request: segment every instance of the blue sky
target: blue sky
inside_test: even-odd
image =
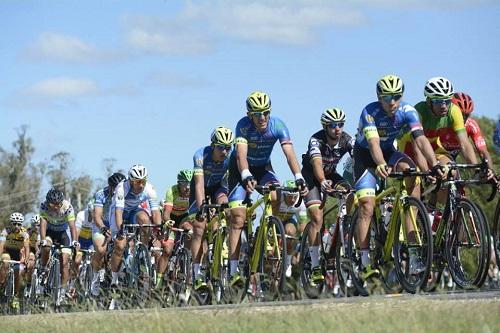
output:
[[[500,88],[500,1],[462,0],[421,0],[323,1],[319,0],[233,1],[0,1],[0,111],[0,146],[9,148],[16,135],[15,129],[26,123],[37,149],[36,160],[43,161],[59,151],[68,151],[73,158],[72,167],[75,175],[85,172],[95,177],[105,177],[101,160],[115,157],[117,167],[125,169],[138,162],[145,165],[160,196],[164,195],[167,185],[174,183],[178,169],[192,167],[192,156],[198,147],[208,144],[211,131],[218,125],[232,127],[245,113],[245,98],[253,90],[264,90],[271,96],[274,115],[282,118],[289,127],[298,157],[304,152],[310,135],[319,129],[319,117],[326,107],[342,107],[348,115],[346,131],[354,135],[361,109],[375,98],[375,83],[383,75],[393,73],[402,77],[406,86],[405,100],[414,104],[422,99],[424,82],[432,76],[445,76],[453,82],[456,90],[469,93],[475,101],[476,114],[496,118],[500,114],[497,99]],[[292,177],[277,145],[273,154],[274,165],[281,179]]]

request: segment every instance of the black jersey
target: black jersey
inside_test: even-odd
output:
[[[349,134],[342,132],[338,142],[334,147],[330,147],[327,142],[326,134],[324,130],[320,130],[311,137],[309,141],[308,150],[303,156],[303,167],[307,169],[312,169],[311,160],[317,158],[321,158],[324,172],[327,175],[336,172],[336,167],[341,158],[348,152],[352,156],[353,140]]]

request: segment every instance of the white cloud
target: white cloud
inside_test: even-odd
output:
[[[127,16],[125,22],[129,29],[126,39],[129,46],[137,50],[150,54],[173,55],[191,55],[208,52],[211,48],[211,39],[202,29],[198,29],[195,22],[177,17]]]
[[[145,80],[145,84],[150,86],[171,87],[188,87],[193,88],[205,86],[209,84],[206,80],[196,77],[189,77],[178,73],[157,71],[153,73],[146,75]]]
[[[111,61],[126,56],[121,52],[107,50],[107,51],[98,49],[95,45],[83,41],[79,37],[48,32],[43,32],[36,41],[29,45],[23,53],[21,57],[31,60],[39,60],[60,62],[73,63],[94,63]]]
[[[56,97],[75,97],[93,95],[97,94],[99,91],[95,82],[87,79],[77,79],[65,77],[58,77],[44,80],[36,83],[24,91],[24,94],[28,96],[32,96],[52,98]]]

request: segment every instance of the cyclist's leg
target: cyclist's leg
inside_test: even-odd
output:
[[[70,262],[69,258],[72,253],[71,249],[65,248],[61,250],[62,254],[61,259],[61,284],[63,291],[67,291],[67,285],[70,278]],[[64,246],[70,246],[71,242],[70,240],[69,229],[60,232],[57,240],[55,237],[54,241],[58,242]]]
[[[285,260],[285,273],[287,277],[290,277],[292,272],[292,257],[293,253],[296,243],[295,239],[297,232],[297,222],[293,217],[283,222],[284,224],[285,234],[291,237],[286,240],[287,250],[287,254]]]
[[[192,267],[193,274],[195,283],[199,278],[201,282],[201,263],[203,252],[202,244],[203,240],[203,236],[205,232],[206,228],[206,220],[199,221],[194,217],[192,222],[193,230],[193,234],[191,238]],[[190,199],[189,215],[194,216],[198,213],[198,208],[194,199],[194,193]]]
[[[1,258],[0,265],[0,285],[4,285],[5,283],[6,278],[8,270],[8,266],[7,264],[3,264],[1,261],[6,260],[11,260],[9,253],[2,253]]]
[[[238,272],[238,264],[240,252],[241,238],[241,232],[245,225],[246,213],[246,206],[242,203],[246,196],[246,192],[242,185],[238,183],[231,191],[229,194],[229,205],[231,209],[229,220],[229,246],[230,268],[230,274],[233,278]],[[230,172],[230,180],[232,178]]]
[[[358,199],[359,207],[357,226],[358,239],[361,255],[361,264],[364,269],[366,269],[367,277],[372,272],[371,267],[371,261],[369,257],[369,246],[370,238],[369,229],[375,206],[375,200],[376,178],[373,169],[374,162],[371,159],[369,150],[365,149],[361,149],[355,146],[354,155],[355,162],[354,167],[354,172],[356,181],[355,185],[356,195]]]

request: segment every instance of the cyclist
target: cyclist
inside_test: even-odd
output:
[[[211,145],[198,149],[193,157],[193,175],[192,186],[194,189],[190,194],[190,201],[189,214],[197,214],[206,196],[210,196],[213,203],[220,204],[228,202],[227,173],[229,165],[229,157],[231,153],[234,140],[234,133],[228,128],[220,126],[215,129],[211,135]],[[196,291],[202,288],[206,288],[206,284],[202,276],[200,269],[200,265],[203,251],[202,246],[202,240],[206,229],[207,221],[203,218],[197,216],[193,222],[193,236],[191,240],[191,250],[193,258],[193,263],[194,287]]]
[[[344,155],[352,156],[352,139],[350,135],[343,131],[346,116],[343,110],[339,108],[329,108],[322,113],[320,121],[323,129],[313,134],[309,141],[307,153],[303,154],[302,165],[302,173],[306,181],[309,191],[305,199],[305,203],[311,218],[312,225],[308,236],[310,245],[309,250],[311,261],[312,270],[311,277],[311,283],[315,284],[321,282],[324,278],[319,262],[320,253],[319,248],[320,243],[319,232],[323,223],[323,209],[320,209],[321,199],[321,192],[330,192],[337,186],[344,189],[350,189],[348,182],[340,175],[336,171],[337,164]],[[349,196],[347,204],[347,213],[349,216],[353,200],[353,196]]]
[[[122,232],[123,224],[148,224],[152,220],[153,224],[161,225],[161,217],[156,192],[152,184],[147,182],[148,174],[147,170],[142,164],[136,164],[130,168],[127,180],[122,181],[116,186],[112,203],[110,222],[112,234],[116,234],[110,264],[112,272],[112,285],[118,285],[119,279],[118,271],[121,265],[123,254],[126,244],[126,239]],[[148,244],[148,240],[144,232],[140,232],[143,243]]]
[[[454,91],[452,83],[447,79],[443,77],[433,77],[426,82],[424,89],[424,93],[426,100],[415,105],[421,119],[424,133],[429,140],[436,155],[436,157],[443,166],[453,160],[452,154],[446,149],[445,145],[456,147],[455,154],[459,151],[463,156],[467,163],[477,163],[476,157],[473,146],[468,139],[464,123],[464,118],[459,107],[452,102]],[[434,216],[439,218],[434,220],[434,229],[442,215],[445,208],[447,193],[447,189],[441,189],[437,194],[435,199],[430,200],[429,204],[433,206],[435,200],[436,210]],[[405,150],[410,156],[414,156],[419,167],[425,170],[427,164],[422,160],[420,150],[413,144],[405,144]],[[493,177],[493,173],[490,168],[487,175],[488,178]]]
[[[78,241],[80,245],[80,250],[93,250],[92,232],[93,220],[93,201],[89,201],[85,209],[77,213],[76,217],[75,224],[77,231],[78,237]],[[82,251],[78,251],[74,258],[72,270],[72,275],[73,281],[69,282],[72,283],[78,276],[79,270],[81,263],[83,255]]]
[[[17,212],[10,214],[10,226],[4,229],[0,234],[0,256],[1,260],[11,260],[22,261],[26,266],[28,263],[28,256],[22,254],[22,249],[25,253],[29,253],[29,236],[26,230],[23,226],[24,218],[23,214]],[[19,308],[19,292],[24,269],[23,265],[16,264],[14,267],[15,272],[14,283],[15,294],[11,304],[12,308],[16,309]],[[2,265],[0,268],[0,284],[5,285],[6,281],[8,265]]]
[[[481,158],[488,160],[488,167],[493,171],[493,162],[486,145],[486,142],[481,132],[481,130],[478,124],[474,118],[470,117],[474,109],[474,104],[472,98],[468,95],[462,92],[458,92],[453,95],[452,99],[452,103],[458,106],[461,110],[467,135],[472,141]],[[455,160],[460,151],[460,145],[456,136],[457,135],[450,137],[440,137],[442,143],[445,149],[450,152],[454,160]]]
[[[288,129],[283,121],[278,118],[271,116],[271,100],[265,92],[256,91],[251,93],[246,100],[247,115],[238,122],[236,128],[236,147],[230,157],[229,178],[229,204],[231,208],[229,240],[230,240],[230,262],[231,286],[236,284],[241,285],[243,281],[237,271],[241,230],[244,226],[246,215],[246,208],[243,202],[248,193],[253,192],[256,184],[279,183],[271,165],[270,158],[274,144],[279,140],[288,164],[295,177],[296,184],[301,188],[301,195],[307,195],[307,189],[297,161]],[[277,200],[276,194],[273,194],[273,202]]]
[[[282,190],[278,191],[279,200],[276,201],[280,206],[276,209],[278,212],[277,217],[282,221],[286,235],[290,236],[287,240],[287,255],[285,259],[285,273],[286,277],[291,277],[292,273],[292,258],[296,244],[297,229],[299,223],[303,223],[305,217],[306,220],[308,216],[304,216],[305,209],[303,203],[300,207],[295,207],[299,199],[299,192],[293,191],[287,191]],[[288,180],[283,183],[283,187],[290,188],[295,188],[296,184],[294,180]]]
[[[28,284],[31,283],[31,278],[38,254],[39,251],[40,237],[39,229],[40,225],[40,217],[37,213],[31,217],[30,222],[30,226],[27,231],[29,238],[29,244],[30,242],[28,261],[26,269],[26,279]]]
[[[40,210],[41,223],[40,224],[40,234],[42,250],[41,251],[41,264],[45,269],[50,253],[50,245],[57,243],[63,246],[69,247],[71,245],[76,251],[79,247],[75,222],[75,216],[73,207],[69,201],[64,198],[64,193],[58,189],[52,188],[47,192],[45,201],[41,203]],[[69,270],[69,257],[72,252],[69,248],[62,248],[61,273],[61,289],[62,287],[61,297],[64,298],[67,291],[67,285],[70,277]]]
[[[493,137],[493,140],[496,152],[499,154],[500,154],[500,118],[497,122]]]
[[[106,238],[116,237],[117,229],[113,235],[110,234],[110,223],[109,219],[110,215],[110,208],[114,192],[117,185],[127,177],[121,173],[117,172],[108,177],[108,186],[101,189],[95,193],[93,209],[94,220],[92,234],[92,239],[95,252],[92,258],[93,276],[91,286],[91,294],[95,296],[99,296],[99,285],[101,280],[104,276],[103,266],[106,253]]]
[[[164,202],[163,207],[162,219],[164,223],[168,221],[174,221],[176,227],[185,227],[187,230],[192,228],[191,224],[187,221],[183,221],[188,215],[190,191],[190,184],[193,174],[192,170],[181,170],[177,176],[177,184],[170,187],[167,191]],[[168,264],[168,261],[173,249],[175,238],[175,233],[166,234],[161,242],[162,251],[161,255],[158,259],[157,279],[156,284],[157,288],[161,287],[162,285],[164,274]]]
[[[393,144],[396,138],[408,129],[416,144],[422,151],[426,160],[441,177],[440,168],[429,142],[425,137],[417,112],[412,106],[401,100],[404,92],[404,86],[402,81],[397,75],[386,75],[377,82],[376,89],[378,101],[369,104],[362,110],[354,150],[354,170],[356,195],[359,201],[358,233],[361,252],[362,279],[378,276],[379,271],[371,267],[371,260],[369,256],[369,229],[375,205],[375,193],[377,177],[387,178],[393,168],[399,171],[415,166],[414,162],[402,152],[396,151]],[[417,274],[426,269],[415,253],[410,252],[410,274]],[[406,178],[406,183],[409,193],[413,196],[419,197],[420,193],[417,178]],[[414,237],[413,227],[410,223],[407,227],[409,238]]]

